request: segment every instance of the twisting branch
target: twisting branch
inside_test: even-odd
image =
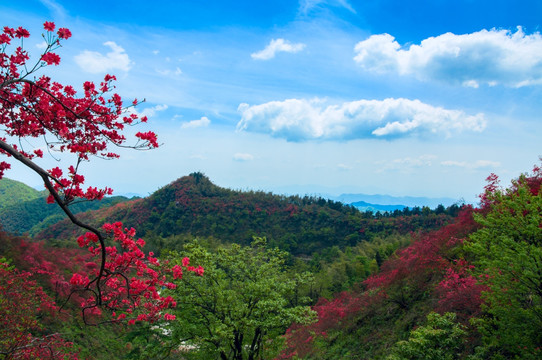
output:
[[[106,223],[99,227],[83,222],[70,210],[69,205],[79,200],[95,200],[112,193],[111,189],[81,188],[85,181],[79,166],[82,161],[89,161],[92,156],[113,159],[120,156],[109,150],[110,146],[138,149],[152,149],[159,146],[156,135],[153,131],[135,133],[135,144],[126,146],[126,139],[122,131],[125,127],[147,121],[146,117],[141,117],[135,113],[127,114],[126,110],[141,103],[136,99],[126,107],[119,95],[113,93],[115,76],[107,74],[99,85],[88,81],[83,83],[83,91],[79,97],[73,87],[55,82],[46,76],[31,78],[41,68],[60,64],[60,56],[52,52],[61,46],[59,41],[68,39],[72,34],[67,28],[61,28],[55,31],[55,23],[44,22],[46,48],[33,67],[26,64],[31,58],[22,46],[22,39],[30,36],[29,32],[21,27],[14,29],[5,26],[0,32],[0,154],[19,162],[40,176],[49,194],[47,201],[58,205],[74,225],[88,232],[77,239],[79,246],[88,250],[97,259],[89,263],[91,275],[81,271],[73,273],[70,282],[72,288],[66,303],[78,293],[84,294],[80,303],[85,321],[87,313],[101,317],[103,308],[108,311],[107,319],[117,322],[127,319],[129,324],[139,321],[154,321],[162,316],[167,317],[162,311],[175,305],[173,298],[160,296],[159,289],[166,287],[173,288],[174,284],[167,282],[166,272],[173,271],[161,265],[153,253],[145,254],[141,249],[145,243],[142,239],[135,239],[135,229],[124,228],[122,222]],[[33,159],[43,157],[43,150],[38,148],[30,152],[25,151],[22,140],[27,138],[42,138],[49,151],[53,148],[60,152],[70,152],[76,156],[77,162],[69,166],[66,174],[58,167],[46,170],[35,163]],[[10,165],[7,161],[0,161],[0,180]],[[8,54],[10,42],[21,39],[21,45]],[[106,247],[106,240],[110,235],[113,244]],[[182,272],[178,268],[175,277],[179,279]],[[186,271],[197,271],[192,267],[188,267]]]
[[[100,231],[91,225],[81,222],[72,212],[56,190],[51,182],[52,178],[56,183],[58,180],[54,178],[45,170],[23,155],[11,146],[0,139],[0,149],[4,151],[39,175],[42,179],[46,188],[54,198],[57,203],[73,224],[79,227],[87,230],[93,233],[97,236],[100,245],[101,259],[100,269],[96,277],[90,281],[86,288],[89,289],[92,283],[96,282],[97,294],[97,305],[101,305],[102,301],[101,286],[100,281],[103,277],[105,272],[106,253],[104,237]]]

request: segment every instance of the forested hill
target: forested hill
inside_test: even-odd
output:
[[[44,193],[32,188],[21,182],[13,180],[6,178],[2,178],[0,181],[0,210],[10,206],[18,204],[22,202],[32,200],[44,196]]]
[[[34,234],[67,217],[57,204],[46,204],[47,191],[39,191],[32,188],[23,183],[6,178],[0,179],[0,225],[3,231],[17,235],[25,233]],[[74,203],[71,207],[72,213],[78,213],[90,210],[106,207],[129,200],[125,197],[119,196],[103,198],[103,200],[90,202],[86,201]]]
[[[127,226],[135,227],[148,244],[148,250],[159,251],[164,248],[176,248],[193,236],[217,239],[221,241],[249,244],[254,235],[267,237],[269,244],[290,251],[293,255],[309,254],[336,245],[342,248],[379,236],[385,236],[396,233],[406,234],[412,231],[435,229],[445,224],[457,213],[458,207],[440,208],[435,211],[417,208],[386,214],[363,212],[342,203],[315,197],[283,196],[262,192],[246,192],[222,188],[213,184],[206,176],[200,173],[194,173],[179,179],[160,189],[147,198],[119,204],[109,208],[83,214],[84,220],[96,224],[106,221],[121,221]],[[78,234],[65,220],[40,233],[39,238],[72,238]]]

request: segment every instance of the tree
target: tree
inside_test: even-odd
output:
[[[161,331],[167,330],[169,341],[173,341],[177,348],[181,345],[192,349],[182,356],[188,358],[255,359],[268,358],[269,352],[274,349],[278,352],[278,347],[281,343],[281,335],[292,322],[305,323],[312,321],[313,314],[308,306],[290,305],[289,300],[300,280],[286,271],[284,264],[286,253],[276,249],[265,249],[266,241],[262,238],[255,238],[251,246],[245,247],[236,244],[220,248],[214,253],[207,250],[195,241],[186,245],[184,251],[189,257],[205,267],[205,276],[197,276],[199,270],[183,277],[183,281],[176,283],[176,288],[168,291],[178,298],[180,307],[173,312],[177,318],[163,325]],[[188,258],[182,258],[174,252],[171,261],[174,276],[180,265],[188,265]],[[169,348],[162,343],[161,348]]]
[[[475,215],[475,219],[482,227],[470,237],[470,241],[464,243],[469,256],[473,256],[477,275],[482,279],[482,283],[489,288],[482,296],[486,303],[485,314],[477,324],[484,337],[485,343],[492,358],[509,358],[538,359],[542,354],[540,346],[542,342],[542,169],[536,166],[532,174],[525,174],[514,180],[509,188],[501,189],[498,185],[498,179],[494,174],[488,178],[489,183],[482,197],[482,211]]]
[[[60,56],[54,52],[72,35],[68,29],[60,28],[55,32],[55,23],[44,22],[44,37],[46,46],[39,59],[32,65],[29,54],[23,47],[23,39],[31,36],[26,29],[5,27],[0,35],[0,132],[0,153],[7,159],[0,162],[0,179],[10,167],[9,159],[15,159],[39,175],[49,193],[48,202],[56,202],[75,225],[89,231],[78,239],[79,246],[88,248],[97,259],[87,273],[75,273],[70,280],[73,294],[79,294],[82,298],[81,304],[84,319],[90,314],[101,315],[103,309],[110,310],[108,321],[118,321],[131,316],[135,308],[144,309],[144,313],[137,316],[137,320],[153,320],[161,315],[162,310],[173,305],[174,301],[159,294],[158,288],[166,285],[157,259],[151,253],[147,256],[142,252],[143,240],[135,238],[135,230],[124,228],[121,223],[106,224],[100,229],[81,222],[71,211],[68,205],[81,200],[95,200],[113,192],[110,188],[100,189],[91,186],[83,190],[84,177],[81,173],[81,165],[93,157],[112,159],[120,157],[109,146],[127,147],[135,149],[152,149],[158,146],[156,134],[152,132],[139,132],[135,134],[135,142],[129,146],[122,132],[126,127],[147,121],[128,109],[140,103],[135,99],[129,107],[124,107],[121,97],[113,92],[115,77],[108,74],[98,86],[88,81],[83,84],[83,91],[81,95],[70,85],[63,85],[45,76],[37,77],[38,71],[45,67],[60,65]],[[44,156],[44,152],[61,152],[73,154],[75,161],[63,170],[59,166],[45,171],[35,160]],[[106,247],[106,240],[110,235],[115,243]],[[20,45],[11,50],[11,43],[19,41]],[[41,141],[41,147],[31,145]]]
[[[460,358],[459,355],[464,346],[464,341],[467,333],[464,327],[460,324],[455,322],[456,317],[454,313],[446,313],[442,316],[437,313],[430,313],[427,317],[427,325],[419,327],[411,331],[409,339],[405,341],[400,341],[396,344],[387,360],[407,360],[411,359],[422,360],[451,360]]]

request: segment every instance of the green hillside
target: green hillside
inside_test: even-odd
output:
[[[122,221],[125,225],[136,228],[139,236],[144,237],[149,249],[158,253],[164,249],[177,249],[186,241],[194,237],[217,239],[221,242],[238,243],[244,245],[249,245],[255,235],[267,237],[270,246],[276,246],[297,256],[313,254],[333,246],[343,249],[360,243],[395,234],[408,234],[413,231],[435,229],[449,222],[458,206],[436,212],[426,208],[413,211],[407,209],[389,214],[362,212],[351,206],[323,198],[275,195],[263,192],[229,190],[217,186],[201,173],[195,173],[181,178],[162,188],[146,198],[94,212],[82,214],[84,220],[97,225],[106,221]],[[62,222],[39,233],[39,238],[72,238],[80,232],[67,222]]]
[[[38,191],[20,182],[5,178],[0,180],[0,225],[4,231],[17,235],[25,233],[33,235],[66,217],[58,205],[46,203],[46,191]],[[107,197],[100,201],[86,202],[76,202],[70,206],[72,212],[77,213],[98,209],[114,205],[129,200],[122,196],[116,196],[114,197]]]
[[[43,196],[43,192],[34,189],[24,183],[6,178],[2,178],[0,181],[0,211],[10,206],[19,204],[23,202],[33,200]]]

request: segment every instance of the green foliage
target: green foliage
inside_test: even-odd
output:
[[[309,307],[300,305],[308,299],[296,298],[296,287],[309,281],[310,277],[298,276],[287,271],[284,264],[287,254],[277,249],[266,249],[265,238],[256,238],[249,248],[234,244],[228,247],[221,247],[215,252],[208,251],[195,241],[186,245],[183,254],[190,258],[190,262],[204,267],[205,271],[203,276],[187,273],[176,283],[177,288],[170,292],[178,301],[176,320],[159,326],[161,330],[172,334],[163,346],[172,348],[167,341],[179,346],[191,347],[191,351],[182,355],[187,358],[204,359],[220,358],[225,359],[251,359],[272,358],[277,352],[282,342],[280,337],[292,322],[306,323],[312,321],[313,314]],[[184,261],[179,254],[173,253],[170,264],[180,264]]]
[[[469,254],[474,257],[478,273],[490,290],[483,295],[486,302],[485,316],[476,322],[484,338],[488,358],[505,358],[538,359],[542,355],[540,348],[542,341],[542,192],[539,185],[533,188],[526,177],[522,177],[506,190],[496,190],[487,194],[489,206],[486,211],[476,216],[476,219],[483,227],[472,235],[465,247]]]
[[[454,313],[446,313],[442,316],[437,313],[430,313],[427,317],[427,325],[419,327],[411,331],[408,340],[397,342],[387,360],[451,360],[458,359],[463,348],[467,332],[464,326],[455,322],[456,316]]]
[[[6,178],[2,178],[0,181],[0,210],[1,210],[12,205],[20,204],[22,202],[29,201],[44,196],[44,193],[34,189],[20,182]]]
[[[0,209],[0,223],[4,231],[18,235],[28,232],[31,236],[52,225],[66,218],[66,216],[60,207],[56,204],[46,204],[46,195],[36,191],[39,197],[23,200],[7,205]],[[112,206],[119,203],[129,200],[122,196],[115,196],[113,197],[107,197],[100,201],[86,201],[76,202],[70,206],[71,211],[75,214],[83,212]],[[6,197],[18,196],[16,192],[14,193],[12,187],[5,190]],[[9,179],[1,179],[1,183]]]
[[[345,247],[354,247],[361,243],[395,235],[406,235],[416,231],[435,229],[451,221],[453,217],[445,213],[437,214],[429,209],[393,215],[383,214],[362,213],[353,207],[329,200],[313,197],[283,196],[262,192],[242,192],[218,187],[201,173],[183,177],[160,189],[147,198],[131,203],[130,207],[104,209],[84,218],[87,222],[99,224],[105,217],[122,221],[125,225],[137,228],[139,235],[146,239],[149,247],[158,254],[162,250],[180,250],[187,239],[194,237],[218,239],[222,242],[249,245],[254,236],[266,237],[270,247],[277,247],[296,256],[311,256],[319,251],[325,255],[328,249],[335,246],[344,251]],[[74,237],[73,228],[65,222],[39,235],[41,239]]]

